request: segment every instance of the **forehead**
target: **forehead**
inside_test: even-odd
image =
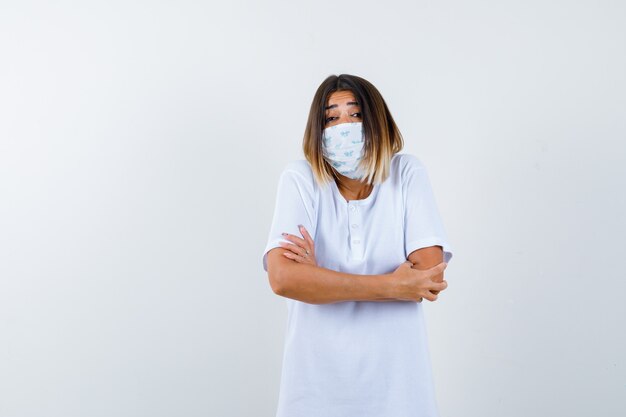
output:
[[[356,101],[354,95],[351,91],[347,90],[340,91],[336,91],[330,94],[327,100],[327,105],[331,105],[335,104],[340,105],[347,103],[347,102]]]

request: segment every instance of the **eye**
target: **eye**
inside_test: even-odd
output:
[[[352,116],[360,118],[361,117],[361,113],[359,112],[355,113],[353,113]]]
[[[332,120],[336,118],[337,117],[332,116],[331,117],[327,117],[325,120],[326,123],[328,123],[332,121]]]

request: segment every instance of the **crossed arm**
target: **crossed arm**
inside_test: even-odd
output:
[[[366,275],[343,273],[311,264],[298,262],[283,255],[290,250],[280,247],[269,251],[267,255],[268,275],[271,288],[276,294],[290,298],[314,304],[323,304],[344,301],[396,301],[394,284],[394,280],[391,274]],[[441,246],[433,246],[416,250],[409,254],[408,259],[413,264],[412,269],[428,269],[442,262],[443,254]],[[443,272],[432,279],[440,283],[443,279]]]
[[[429,247],[421,248],[410,253],[407,259],[413,264],[412,268],[422,270],[428,269],[438,264],[443,261],[443,250],[441,246],[433,246]],[[433,281],[439,282],[443,282],[443,272],[432,277]],[[392,298],[383,298],[375,301],[395,301],[398,299]],[[432,291],[435,295],[439,293],[439,291]]]

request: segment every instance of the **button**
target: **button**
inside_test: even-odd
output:
[[[353,205],[351,205],[350,208],[351,211],[355,211],[356,209],[357,208]]]
[[[352,224],[352,226],[351,224],[352,228],[358,228],[358,224]]]

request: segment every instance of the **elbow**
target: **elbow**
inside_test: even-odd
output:
[[[281,268],[273,268],[268,271],[268,277],[270,286],[273,292],[277,295],[284,296],[285,294],[285,288],[284,281],[283,277],[281,273]]]
[[[292,281],[288,278],[291,276],[291,268],[296,262],[283,256],[283,252],[282,248],[276,248],[268,252],[267,257],[267,270],[270,287],[274,293],[281,296],[285,296],[288,291],[288,283]]]

